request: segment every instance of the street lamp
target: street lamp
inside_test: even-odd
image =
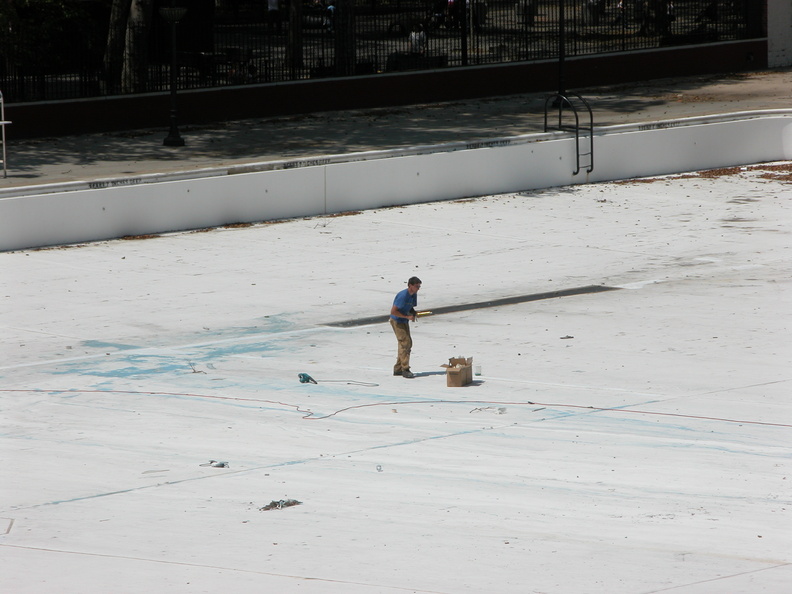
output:
[[[559,24],[558,37],[558,92],[553,102],[553,107],[562,108],[569,105],[566,99],[566,75],[565,71],[566,51],[566,31],[565,0],[559,0],[558,7],[558,20]]]
[[[566,31],[565,22],[566,18],[565,13],[565,0],[559,0],[559,6],[558,10],[559,18],[559,35],[558,39],[559,43],[559,47],[558,51],[559,55],[559,79],[558,83],[559,89],[558,94],[565,97],[566,91],[565,69],[566,49]]]
[[[177,125],[176,92],[177,56],[177,44],[176,27],[178,22],[185,17],[187,9],[183,7],[160,7],[159,12],[163,19],[171,25],[171,55],[170,78],[170,128],[167,136],[163,141],[163,146],[173,146],[175,147],[184,146],[185,143],[179,132]]]

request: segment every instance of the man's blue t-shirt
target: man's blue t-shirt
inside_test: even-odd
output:
[[[399,312],[405,316],[411,315],[411,310],[417,306],[417,293],[410,295],[408,289],[404,289],[397,294],[393,303],[397,308]],[[407,323],[409,320],[391,315],[390,318],[400,323]]]

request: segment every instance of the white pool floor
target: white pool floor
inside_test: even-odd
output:
[[[281,222],[0,254],[0,410],[0,591],[12,593],[444,593],[787,593],[792,579],[792,283],[792,165],[782,165],[555,189]],[[598,285],[618,289],[423,317],[413,327],[412,380],[391,375],[397,343],[387,322],[341,329],[326,324],[388,313],[393,297],[413,274],[422,278],[419,310]],[[471,357],[482,372],[465,388],[447,388],[442,364],[456,355]],[[307,373],[319,383],[299,383],[298,373]]]

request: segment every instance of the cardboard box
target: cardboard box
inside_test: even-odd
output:
[[[449,363],[441,366],[446,368],[447,383],[447,387],[463,387],[473,382],[473,375],[472,366],[473,358],[454,357],[449,359]]]

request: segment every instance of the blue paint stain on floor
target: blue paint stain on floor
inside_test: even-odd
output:
[[[252,342],[234,343],[219,345],[209,345],[188,349],[193,352],[190,355],[193,359],[198,358],[205,361],[221,359],[225,357],[263,353],[272,353],[283,352],[287,350],[282,344],[276,344],[271,341],[266,342]]]
[[[87,340],[82,343],[84,347],[102,350],[128,350],[141,348],[140,345],[132,345],[120,343],[116,343],[93,340]]]
[[[187,346],[162,347],[134,345],[106,341],[88,340],[83,342],[83,346],[98,350],[97,357],[60,363],[51,373],[55,375],[68,375],[73,374],[113,378],[140,378],[195,372],[194,364],[215,363],[238,356],[253,356],[270,357],[299,348],[294,345],[292,337],[282,334],[295,328],[295,323],[279,317],[269,319],[261,326],[225,329],[192,337]]]

